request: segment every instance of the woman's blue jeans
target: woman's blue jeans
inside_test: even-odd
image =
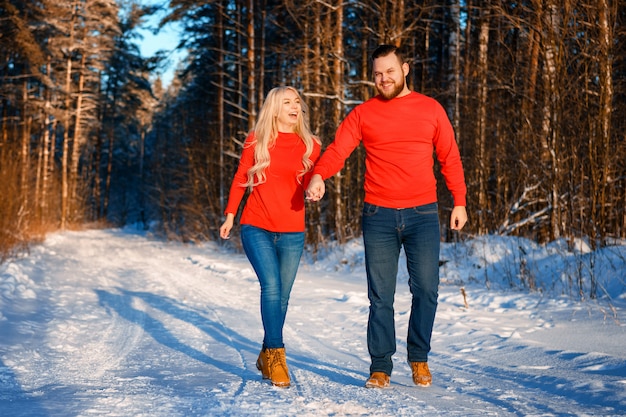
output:
[[[398,209],[385,208],[365,203],[362,218],[362,226],[370,307],[367,331],[368,348],[371,359],[370,372],[383,372],[391,376],[393,366],[392,357],[396,350],[394,314],[394,301],[400,250],[404,246],[409,276],[409,285],[412,297],[407,339],[408,361],[415,362],[427,361],[438,298],[440,235],[437,203],[410,208]]]
[[[256,227],[243,224],[241,228],[241,237],[244,250],[259,279],[261,289],[260,304],[261,316],[264,329],[263,347],[268,348],[284,348],[283,337],[283,328],[286,316],[290,294],[296,276],[304,246],[305,237],[303,232],[284,233],[272,232]]]

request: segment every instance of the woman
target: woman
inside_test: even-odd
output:
[[[220,229],[220,237],[228,239],[240,204],[247,188],[251,190],[241,216],[241,238],[244,250],[258,277],[261,289],[261,316],[264,329],[263,345],[256,364],[264,379],[270,379],[273,385],[287,388],[290,384],[283,340],[283,330],[290,294],[304,247],[305,213],[304,191],[308,185],[311,170],[320,153],[320,140],[311,133],[304,119],[303,103],[295,87],[275,87],[268,94],[262,107],[255,127],[249,134],[245,142],[237,171],[232,182],[227,206],[225,210],[226,219]]]

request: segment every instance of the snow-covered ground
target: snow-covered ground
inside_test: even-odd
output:
[[[146,233],[129,228],[56,233],[19,259],[0,264],[0,416],[148,416],[152,417],[205,416],[619,416],[626,411],[626,244],[591,253],[582,245],[571,251],[557,243],[545,247],[516,238],[484,237],[443,247],[439,306],[429,364],[434,378],[431,388],[414,387],[406,360],[406,333],[410,300],[405,269],[400,272],[396,303],[397,351],[391,389],[380,390],[363,388],[369,365],[365,336],[368,307],[361,241],[321,251],[315,260],[306,255],[294,287],[285,330],[286,352],[293,384],[289,389],[274,388],[254,368],[262,336],[258,303],[259,289],[257,280],[244,255],[213,243],[190,245],[164,242]],[[590,271],[597,279],[598,300],[580,300],[579,282],[585,296],[590,290]],[[467,307],[460,289],[467,293]]]

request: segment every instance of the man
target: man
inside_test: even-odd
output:
[[[454,199],[450,222],[451,230],[461,230],[467,221],[466,204],[466,188],[462,164],[453,129],[444,109],[436,100],[410,90],[406,84],[409,67],[400,50],[392,45],[381,45],[372,54],[373,76],[378,95],[353,109],[338,127],[334,142],[330,144],[314,168],[313,176],[306,193],[308,199],[314,201],[321,199],[325,191],[324,180],[336,174],[354,149],[362,142],[366,150],[365,197],[362,218],[362,225],[370,306],[367,331],[368,350],[371,358],[370,376],[365,385],[368,389],[389,387],[393,365],[392,356],[396,351],[394,313],[393,307],[400,250],[405,249],[412,301],[407,341],[407,352],[414,383],[419,386],[430,386],[432,379],[427,362],[438,299],[440,238],[436,180],[433,170],[433,149],[439,162],[446,184]]]

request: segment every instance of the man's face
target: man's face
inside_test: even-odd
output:
[[[408,64],[400,64],[397,56],[393,53],[386,56],[376,58],[373,62],[373,72],[375,85],[377,90],[385,99],[389,100],[399,95],[405,88],[405,78],[408,72]]]

